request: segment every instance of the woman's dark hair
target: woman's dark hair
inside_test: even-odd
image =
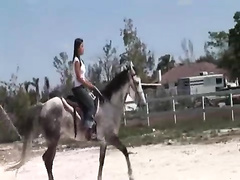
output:
[[[74,49],[73,56],[73,60],[74,62],[74,58],[77,57],[79,58],[78,54],[78,50],[79,46],[83,43],[83,39],[79,38],[76,38],[74,42]]]

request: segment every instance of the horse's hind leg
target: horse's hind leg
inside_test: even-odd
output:
[[[132,173],[132,169],[129,157],[129,154],[125,145],[123,145],[123,144],[120,140],[116,135],[114,135],[109,138],[109,143],[114,146],[118,149],[123,153],[125,157],[127,162],[128,170],[129,180],[134,180]]]
[[[104,142],[105,143],[101,143],[100,146],[100,151],[99,164],[98,179],[98,180],[102,180],[102,172],[104,163],[105,157],[107,146],[108,145]]]
[[[44,161],[46,170],[47,170],[48,176],[48,180],[54,180],[53,174],[52,171],[53,162],[55,157],[57,145],[60,138],[60,118],[62,114],[62,112],[61,108],[56,108],[49,109],[45,116],[41,117],[40,118],[40,123],[42,127],[43,131],[47,144],[48,149],[45,152],[42,157],[43,161]]]
[[[43,154],[42,158],[45,164],[46,169],[48,174],[48,179],[50,180],[54,180],[53,174],[52,171],[53,161],[55,157],[56,151],[57,146],[59,138],[57,139],[53,140],[55,141],[50,141],[52,142],[48,144],[48,148],[44,154]]]

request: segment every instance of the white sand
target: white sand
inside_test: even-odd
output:
[[[169,146],[161,145],[145,146],[134,148],[129,148],[130,151],[137,154],[131,154],[130,157],[132,164],[134,176],[136,180],[145,180],[149,179],[154,180],[158,180],[162,179],[167,180],[240,180],[240,154],[239,149],[240,143],[236,141],[232,141],[225,144],[224,143],[207,145],[201,145]],[[93,149],[73,150],[65,152],[57,153],[54,163],[54,172],[55,180],[95,180],[97,179],[99,152],[98,148]],[[0,169],[0,180],[40,180],[47,179],[47,174],[40,155],[39,157],[32,159],[20,169],[16,179],[14,177],[14,172],[3,173],[2,169]],[[124,156],[119,151],[114,149],[115,150],[108,150],[105,162],[103,174],[103,180],[128,180],[127,172],[127,168]]]

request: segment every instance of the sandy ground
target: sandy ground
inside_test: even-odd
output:
[[[162,179],[167,180],[239,180],[240,176],[240,154],[239,150],[240,146],[240,142],[235,140],[225,143],[202,145],[171,145],[169,146],[160,144],[133,148],[128,149],[135,154],[130,154],[135,180],[144,180],[149,179],[154,180],[158,180]],[[54,172],[55,180],[64,180],[68,179],[75,180],[96,180],[98,168],[98,164],[99,152],[98,148],[89,148],[87,149],[72,150],[64,152],[58,152],[54,164]],[[47,176],[45,168],[40,156],[33,158],[19,170],[17,178],[14,177],[14,172],[3,172],[3,167],[0,168],[0,180],[47,180]],[[127,172],[127,168],[124,156],[117,150],[112,149],[107,151],[103,175],[103,180],[119,180],[128,179]]]

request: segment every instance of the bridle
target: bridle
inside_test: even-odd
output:
[[[130,68],[129,70],[130,72],[129,73],[131,77],[132,83],[130,83],[130,85],[136,93],[140,101],[141,98],[140,93],[143,93],[143,89],[142,91],[139,91],[137,85],[136,87],[136,82],[134,78],[135,77],[137,77],[138,78],[136,73],[134,72],[133,74]]]

